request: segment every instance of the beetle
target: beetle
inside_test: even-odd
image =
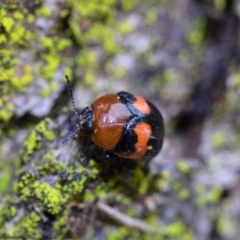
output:
[[[75,113],[79,119],[78,122],[78,128],[74,135],[78,134],[89,137],[95,146],[104,154],[104,158],[109,159],[143,160],[149,161],[158,154],[162,147],[164,135],[164,129],[163,118],[159,110],[150,102],[140,96],[123,91],[113,94],[107,94],[96,99],[91,105],[84,108],[79,115],[75,106],[70,81],[67,75],[65,75],[69,87],[69,91]]]

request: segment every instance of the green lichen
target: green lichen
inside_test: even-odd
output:
[[[178,220],[174,222],[167,226],[163,229],[164,234],[170,238],[171,239],[180,239],[189,240],[193,239],[192,233],[191,232],[187,230],[187,226],[185,226],[184,222],[180,220]]]
[[[35,131],[33,131],[29,136],[27,140],[24,143],[24,149],[21,154],[21,161],[24,163],[26,163],[29,158],[34,152],[36,150],[40,149],[41,147],[41,143],[42,137]]]
[[[209,205],[213,205],[218,203],[220,201],[223,189],[219,186],[213,186],[197,185],[196,188],[197,197],[196,201],[197,205],[201,208],[203,208]]]
[[[46,141],[53,141],[55,136],[53,131],[48,129],[48,126],[52,124],[53,124],[49,118],[46,118],[46,119],[40,122],[32,132],[31,132],[26,140],[23,145],[23,149],[21,151],[21,157],[22,163],[26,163],[30,157],[33,153],[41,148],[43,142]]]
[[[200,19],[201,20],[198,20],[193,23],[193,27],[192,31],[190,31],[187,37],[190,44],[192,45],[196,45],[196,46],[202,43],[204,39],[205,35],[206,22]]]
[[[17,208],[16,203],[14,203],[14,200],[17,200],[13,197],[5,197],[2,199],[2,203],[0,207],[0,224],[2,225],[4,221],[9,220],[11,220],[14,216],[15,218],[18,209]],[[5,204],[7,205],[4,205]]]
[[[120,22],[118,26],[117,26],[119,30],[121,33],[122,34],[128,34],[132,32],[133,30],[133,26],[128,22],[121,22],[121,24]]]
[[[232,219],[228,216],[224,216],[220,214],[219,213],[217,220],[217,230],[220,235],[221,233],[221,236],[226,236],[224,237],[229,238],[235,231],[236,230]]]
[[[190,193],[188,189],[184,188],[182,188],[179,192],[178,196],[180,200],[184,201],[188,199],[189,199],[190,195]]]
[[[80,67],[86,85],[94,87],[98,70],[115,78],[122,78],[126,73],[124,69],[115,67],[109,63],[112,57],[121,50],[121,45],[117,41],[119,34],[127,35],[133,30],[133,26],[127,22],[117,20],[117,10],[122,9],[129,11],[134,8],[136,1],[101,0],[101,5],[97,0],[72,1],[68,0],[66,9],[61,10],[59,24],[52,29],[47,36],[40,35],[35,28],[33,33],[29,31],[33,26],[38,17],[45,18],[51,18],[52,14],[50,10],[44,6],[44,2],[34,2],[36,16],[26,11],[17,11],[9,12],[5,11],[1,19],[5,18],[2,27],[4,31],[0,36],[0,42],[4,45],[3,49],[12,49],[3,51],[2,58],[4,66],[0,70],[4,73],[0,77],[0,82],[3,86],[4,95],[0,102],[0,112],[5,120],[10,120],[14,110],[10,97],[17,92],[25,93],[26,89],[39,77],[45,79],[47,84],[45,88],[39,90],[39,94],[43,97],[48,97],[54,93],[58,87],[54,79],[59,69],[70,77],[74,76],[71,66]],[[143,171],[141,164],[134,170],[129,170],[130,179],[126,179],[120,170],[115,172],[111,178],[103,174],[104,164],[91,160],[87,166],[83,166],[76,156],[77,152],[68,152],[77,160],[66,161],[61,159],[65,156],[59,157],[55,147],[59,147],[58,134],[62,137],[63,131],[48,118],[39,123],[29,135],[20,153],[23,167],[21,174],[18,179],[16,201],[20,206],[10,206],[8,216],[10,220],[19,213],[19,209],[24,210],[23,214],[11,231],[12,237],[19,230],[20,235],[24,230],[30,239],[39,235],[39,222],[43,220],[45,214],[54,216],[54,231],[60,235],[69,236],[71,231],[68,210],[72,204],[80,203],[83,210],[89,204],[93,204],[99,199],[112,198],[119,208],[129,216],[138,217],[138,209],[134,207],[136,203],[141,204],[145,196],[157,201],[159,197],[159,191],[167,185],[170,175],[167,171],[155,176]],[[104,222],[99,221],[99,227],[106,227],[110,239],[149,239],[147,235],[123,226],[115,227],[116,231],[112,231],[114,226],[108,227]],[[18,52],[23,48],[33,47],[33,58],[36,65],[30,67],[26,62],[22,68],[22,74],[16,74],[19,64]],[[159,221],[158,216],[147,212],[140,217],[154,227]],[[179,226],[172,226],[167,235],[177,236],[177,232],[184,238],[188,231],[184,235]],[[182,200],[187,198],[187,191],[182,186],[177,189]],[[175,80],[175,72],[166,74],[167,81]],[[148,14],[148,24],[153,23],[156,17]],[[182,165],[178,169],[184,173],[188,172],[186,166]],[[72,56],[73,49],[77,57]],[[63,25],[67,25],[66,29],[62,30]],[[104,62],[99,58],[104,55]],[[162,239],[155,236],[151,239]],[[101,50],[100,56],[96,48]],[[8,48],[4,44],[9,44]]]
[[[177,167],[179,171],[185,174],[189,172],[190,169],[188,165],[185,161],[181,160],[180,159],[177,163]]]
[[[25,65],[23,71],[23,75],[20,77],[18,77],[14,76],[11,81],[12,86],[15,90],[20,91],[21,91],[28,86],[33,82],[33,77],[32,75],[33,73],[30,65]]]
[[[136,0],[128,0],[130,1],[126,0],[122,0],[124,1],[121,1],[122,5],[122,7],[125,11],[129,11],[133,9],[136,4]]]
[[[9,173],[10,171],[7,165],[8,164],[2,163],[0,165],[0,192],[4,192],[8,189],[11,178],[11,175]]]
[[[151,25],[155,23],[157,19],[158,15],[158,11],[155,9],[151,9],[151,11],[148,11],[146,14],[146,18],[145,16],[146,20],[146,24],[148,25]]]
[[[66,166],[63,163],[59,162],[58,161],[54,156],[54,151],[51,150],[45,154],[42,158],[43,164],[38,168],[40,176],[45,176],[47,174],[55,174],[64,170]]]
[[[32,66],[26,65],[22,67],[22,61],[18,60],[17,56],[19,53],[19,48],[27,46],[32,39],[33,41],[34,35],[29,29],[25,27],[25,22],[26,16],[22,9],[18,9],[0,8],[0,26],[1,30],[0,37],[0,60],[1,62],[0,67],[1,77],[0,75],[1,93],[0,116],[0,120],[7,122],[12,117],[14,109],[12,102],[12,95],[18,92],[24,92],[28,86],[32,84],[33,78]],[[21,70],[19,69],[21,64]]]
[[[26,200],[32,197],[32,192],[33,190],[39,183],[36,176],[33,172],[29,171],[27,172],[23,172],[19,179],[17,186],[17,191],[21,199]]]
[[[221,11],[225,9],[227,3],[225,2],[227,1],[221,0],[215,0],[213,1],[216,8],[216,9],[221,10]]]
[[[180,181],[174,181],[171,183],[172,185],[173,190],[177,192],[178,198],[182,201],[183,201],[187,200],[190,196],[190,191],[186,188],[184,187]]]
[[[65,210],[62,216],[58,218],[57,219],[54,223],[54,229],[56,232],[56,236],[60,236],[58,235],[64,236],[69,231],[66,225],[66,213],[64,213],[68,210]]]
[[[56,188],[60,190],[65,193],[75,194],[80,193],[83,191],[85,182],[87,181],[88,177],[85,171],[80,171],[75,170],[75,171],[68,170],[64,172],[63,171],[60,175],[58,183],[56,184]]]
[[[14,237],[15,236],[29,237],[34,236],[37,238],[41,236],[41,233],[38,228],[38,225],[41,219],[41,217],[35,212],[31,212],[23,218],[20,224],[11,232],[9,232],[9,235]]]
[[[49,184],[48,185],[47,181],[36,186],[34,194],[37,198],[39,201],[39,206],[41,209],[46,211],[53,215],[55,215],[59,213],[62,209],[63,206],[66,202],[66,200],[62,195],[60,191],[54,188]]]
[[[212,146],[216,149],[220,149],[224,146],[225,140],[225,134],[223,132],[219,131],[218,131],[213,135],[212,140]]]
[[[62,51],[71,46],[71,42],[67,39],[61,39],[54,37],[50,37],[42,36],[40,40],[41,43],[46,53],[42,53],[41,56],[42,59],[45,63],[43,67],[41,69],[41,73],[44,77],[46,80],[51,81],[56,71],[59,67],[62,60],[61,55]]]
[[[48,125],[54,124],[53,123],[50,118],[46,118],[45,120],[40,122],[36,127],[36,131],[42,134],[43,134],[44,137],[49,141],[53,141],[55,136],[53,131],[48,129]]]
[[[47,7],[43,7],[39,9],[38,9],[36,13],[38,16],[41,16],[45,18],[49,18],[51,15],[52,14],[50,9],[46,8]]]

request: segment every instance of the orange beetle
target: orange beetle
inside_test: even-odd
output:
[[[100,149],[104,154],[105,158],[119,158],[137,160],[151,160],[160,150],[162,146],[164,134],[163,118],[158,109],[151,103],[140,96],[136,96],[124,91],[119,92],[115,94],[107,94],[95,100],[91,106],[85,107],[79,115],[76,110],[72,95],[72,92],[69,80],[66,76],[68,82],[73,105],[75,112],[79,118],[79,126],[78,130],[80,135],[89,136],[94,145]]]

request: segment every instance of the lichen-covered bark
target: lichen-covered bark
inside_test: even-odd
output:
[[[239,2],[232,0],[215,1],[185,0],[178,1],[92,0],[53,0],[34,1],[2,0],[0,4],[0,238],[23,237],[49,239],[55,236],[59,238],[104,239],[239,239],[239,141],[240,82],[239,67]],[[62,144],[63,140],[76,130],[77,119],[67,109],[71,106],[64,77],[66,73],[72,81],[74,96],[77,108],[85,107],[100,95],[126,90],[149,99],[163,112],[166,129],[166,134],[162,152],[146,166],[123,162],[116,163],[99,160],[93,146],[81,138],[82,150],[77,139]],[[181,131],[193,125],[191,131],[176,133],[173,128],[177,123]],[[91,158],[89,164],[84,166],[84,149]]]

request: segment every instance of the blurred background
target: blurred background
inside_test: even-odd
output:
[[[115,93],[122,90],[143,96],[154,103],[163,114],[166,134],[162,151],[150,164],[151,171],[156,174],[163,169],[169,173],[169,184],[164,188],[161,199],[161,211],[155,213],[167,226],[180,219],[169,231],[168,239],[235,239],[240,239],[240,64],[240,46],[239,32],[240,2],[236,0],[145,0],[141,1],[133,0],[39,0],[35,1],[1,0],[0,5],[0,199],[4,199],[13,189],[20,167],[19,153],[24,141],[31,131],[39,122],[47,117],[55,119],[63,109],[72,109],[64,74],[67,74],[72,81],[74,98],[78,108],[85,107],[98,97],[107,93]]]

